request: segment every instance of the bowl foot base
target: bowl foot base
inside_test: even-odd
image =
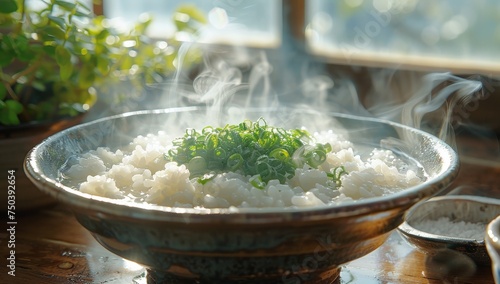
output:
[[[147,272],[147,284],[172,284],[170,283],[186,284],[227,283],[250,284],[277,284],[281,283],[286,284],[336,284],[340,283],[340,267],[331,269],[298,274],[281,275],[277,276],[267,276],[265,275],[245,278],[243,277],[239,278],[221,279],[204,279],[184,277],[167,272],[148,269]]]

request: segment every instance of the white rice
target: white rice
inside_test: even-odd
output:
[[[349,141],[329,131],[314,134],[317,143],[329,143],[332,147],[332,151],[328,153],[326,161],[317,169],[305,166],[296,170],[295,176],[285,184],[281,184],[276,180],[271,180],[264,189],[257,189],[248,182],[250,177],[230,172],[217,175],[214,179],[204,184],[199,183],[196,178],[190,179],[190,174],[186,167],[166,160],[164,156],[172,146],[171,142],[174,137],[170,137],[164,132],[136,137],[128,147],[115,151],[105,148],[99,148],[84,154],[64,174],[70,186],[79,187],[81,192],[116,199],[129,199],[135,202],[144,202],[166,206],[193,208],[222,208],[303,207],[329,205],[350,201],[392,194],[422,182],[424,177],[420,177],[391,151],[378,149],[372,149],[370,154],[365,157],[358,154],[359,150]],[[343,165],[348,173],[341,176],[341,186],[337,188],[335,183],[324,172]]]
[[[477,223],[469,222],[458,220],[453,221],[448,217],[442,217],[435,220],[423,220],[413,225],[415,228],[421,231],[429,233],[443,236],[454,237],[477,240],[478,241],[484,240],[484,237],[487,224],[483,223]]]

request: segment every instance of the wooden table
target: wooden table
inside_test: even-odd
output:
[[[17,215],[17,222],[15,234],[15,276],[8,275],[8,242],[9,234],[6,228],[0,231],[0,250],[2,254],[0,269],[0,283],[104,283],[108,284],[121,283],[146,283],[146,272],[143,267],[115,256],[98,244],[88,232],[79,224],[68,210],[61,205],[56,205],[44,209]],[[478,267],[474,275],[467,278],[453,277],[443,280],[432,266],[426,265],[426,255],[414,249],[401,239],[397,232],[394,232],[386,243],[369,255],[343,266],[339,283],[357,283],[361,284],[380,283],[473,283],[494,284],[490,267]],[[470,185],[479,194],[500,196],[500,165],[493,161],[487,161],[464,157],[467,162],[462,164],[460,174],[452,188],[459,186]],[[473,148],[465,147],[461,151],[467,155]]]

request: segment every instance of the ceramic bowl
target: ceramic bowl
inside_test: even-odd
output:
[[[15,207],[16,211],[33,211],[53,204],[57,201],[48,195],[40,191],[28,178],[22,169],[26,154],[35,146],[48,137],[62,130],[82,122],[83,116],[81,115],[76,117],[43,123],[33,123],[20,126],[0,127],[0,155],[2,158],[0,161],[0,169],[4,172],[13,171],[15,176],[15,183],[8,188],[15,188]],[[0,190],[0,199],[5,205],[10,198],[7,190]],[[0,183],[5,185],[9,184],[8,175],[5,174],[0,177]],[[6,206],[1,210],[8,210]]]
[[[416,248],[431,256],[450,250],[454,251],[466,256],[477,265],[489,266],[491,261],[486,250],[484,238],[479,239],[465,238],[458,235],[447,235],[435,234],[417,229],[419,222],[427,220],[437,220],[442,217],[448,217],[450,221],[455,223],[461,221],[480,224],[485,226],[478,234],[484,236],[487,224],[500,214],[500,200],[493,198],[464,195],[447,195],[435,197],[416,205],[407,212],[404,223],[398,229],[403,238]]]
[[[254,120],[259,117],[277,117],[275,121],[267,123],[277,126],[290,127],[307,126],[309,130],[328,129],[344,132],[353,143],[374,147],[390,148],[406,158],[409,162],[422,167],[428,175],[426,182],[389,196],[361,200],[343,205],[303,209],[258,209],[235,212],[227,209],[187,209],[132,203],[89,195],[64,185],[58,180],[59,170],[69,158],[100,146],[117,147],[128,144],[133,137],[162,129],[182,133],[186,127],[200,127],[211,123],[205,109],[186,108],[136,112],[103,119],[80,125],[54,135],[31,150],[26,159],[25,170],[40,190],[51,195],[72,209],[77,219],[106,248],[115,254],[143,265],[149,269],[149,275],[154,283],[212,282],[219,283],[241,282],[270,283],[332,283],[339,275],[341,265],[365,255],[379,247],[402,222],[404,213],[414,204],[435,194],[447,187],[457,174],[458,160],[456,153],[444,142],[424,132],[387,121],[336,114],[317,113],[309,110],[284,108],[263,110],[228,110],[237,121],[246,118]],[[221,114],[217,120],[228,124],[231,120]],[[194,125],[201,120],[204,125]]]
[[[492,271],[494,278],[496,284],[500,284],[500,216],[498,216],[488,224],[485,236],[485,240],[487,251],[492,261]]]

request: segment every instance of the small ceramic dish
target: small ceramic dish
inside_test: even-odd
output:
[[[406,213],[405,220],[398,228],[400,235],[411,245],[425,253],[430,255],[434,255],[448,249],[466,256],[472,260],[478,265],[490,265],[491,261],[486,250],[484,238],[487,224],[494,219],[500,214],[500,200],[492,198],[466,195],[449,195],[435,197],[414,206]],[[417,228],[423,228],[422,223],[428,220],[436,221],[443,217],[447,217],[450,223],[455,225],[455,229],[449,230],[449,234],[437,234]],[[481,238],[464,237],[456,232],[461,221],[467,223],[477,225],[484,225],[484,229],[477,233]]]
[[[496,218],[488,224],[485,236],[485,240],[487,251],[492,261],[492,271],[496,284],[500,284],[500,216]]]

